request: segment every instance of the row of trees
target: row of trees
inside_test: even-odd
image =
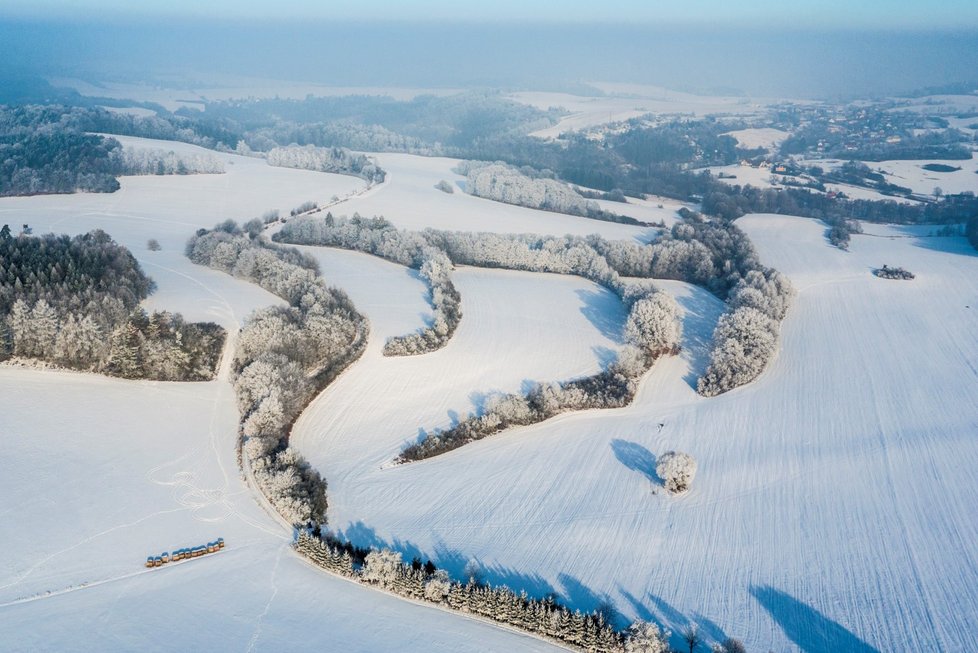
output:
[[[434,315],[430,325],[415,333],[389,338],[385,344],[383,352],[385,356],[399,356],[424,354],[441,348],[451,339],[461,319],[461,297],[451,280],[452,264],[445,252],[435,250],[426,253],[419,271],[421,278],[426,281],[430,289],[432,306]]]
[[[245,233],[231,220],[210,231],[201,230],[187,243],[187,256],[193,261],[253,282],[285,300],[289,306],[264,308],[251,315],[240,332],[234,359],[234,382],[241,419],[242,450],[260,489],[285,519],[294,524],[326,523],[326,481],[287,443],[291,425],[315,395],[361,354],[366,343],[367,323],[342,291],[328,287],[320,276],[315,262],[295,249],[265,244],[256,235]]]
[[[49,361],[64,367],[125,377],[172,381],[197,381],[213,379],[224,343],[225,331],[213,323],[186,323],[180,315],[163,312],[148,314],[138,306],[154,287],[151,280],[145,276],[132,254],[101,230],[74,237],[49,235],[12,237],[6,224],[0,233],[0,354]]]
[[[334,246],[368,252],[407,265],[418,265],[430,248],[444,252],[452,263],[484,267],[578,275],[607,287],[625,299],[629,286],[621,277],[663,278],[676,279],[700,285],[728,300],[728,314],[753,302],[764,309],[771,323],[753,319],[743,337],[735,336],[729,324],[743,324],[743,316],[725,318],[714,339],[717,364],[710,369],[716,374],[700,384],[701,392],[718,394],[755,378],[775,354],[778,330],[793,292],[786,277],[762,265],[748,237],[737,227],[722,220],[710,220],[685,209],[680,212],[683,219],[657,241],[648,245],[622,241],[609,241],[596,235],[585,238],[452,232],[429,229],[421,232],[399,230],[382,218],[319,218],[309,217],[289,222],[273,237],[279,241],[300,244]],[[773,338],[769,347],[747,346],[747,334],[766,324]],[[726,342],[742,342],[738,348]],[[720,355],[726,345],[728,355]]]
[[[166,150],[155,148],[141,148],[127,147],[122,149],[121,153],[118,157],[117,174],[126,175],[176,175],[199,174],[220,174],[225,172],[224,162],[212,154],[202,153],[190,155],[180,155],[171,150]]]
[[[966,225],[965,234],[972,246],[978,251],[978,211],[967,221]]]
[[[490,164],[470,161],[460,165],[457,170],[467,176],[466,191],[472,195],[514,205],[601,220],[629,224],[645,224],[633,218],[603,211],[595,200],[587,199],[568,184],[551,178],[529,176],[514,167],[499,163]]]
[[[293,144],[286,147],[276,147],[267,152],[268,165],[358,176],[372,183],[383,183],[387,173],[367,156],[362,154],[356,154],[345,148],[339,147],[318,147],[311,145],[301,146]]]
[[[668,640],[670,633],[649,622],[637,621],[623,632],[616,631],[601,611],[586,613],[570,610],[552,598],[534,599],[503,586],[495,587],[478,582],[472,577],[466,583],[453,580],[442,570],[417,567],[402,562],[400,553],[387,549],[376,549],[367,554],[362,565],[357,564],[347,550],[302,531],[294,546],[298,552],[327,570],[398,595],[443,606],[450,609],[476,615],[583,650],[599,653],[669,653]]]
[[[452,262],[443,250],[428,243],[422,235],[397,229],[382,217],[369,219],[354,215],[352,219],[336,218],[329,213],[323,218],[305,217],[287,222],[272,238],[277,242],[284,242],[344,248],[371,254],[418,270],[429,286],[434,314],[431,324],[418,332],[390,338],[385,344],[384,355],[395,356],[423,354],[438,349],[446,344],[455,331],[461,319],[461,297],[451,280]]]

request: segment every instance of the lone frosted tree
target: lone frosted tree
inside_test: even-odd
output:
[[[683,452],[669,451],[659,457],[656,466],[656,472],[663,481],[667,490],[674,494],[685,492],[691,484],[697,471],[697,463],[691,455]]]

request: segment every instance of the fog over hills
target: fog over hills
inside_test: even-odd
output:
[[[739,25],[735,27],[690,23],[642,24],[587,23],[363,22],[285,18],[256,20],[202,18],[194,20],[127,18],[105,21],[44,21],[33,18],[0,18],[0,74],[70,75],[91,79],[151,80],[155,77],[192,83],[195,76],[221,73],[349,86],[500,87],[580,91],[581,82],[600,81],[652,84],[700,93],[807,98],[845,97],[905,93],[919,89],[975,81],[978,64],[978,34],[973,30],[886,30],[861,28]]]

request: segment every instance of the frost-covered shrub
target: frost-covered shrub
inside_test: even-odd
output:
[[[712,647],[712,653],[747,653],[747,650],[743,643],[739,640],[734,638],[727,638],[721,643],[714,643]]]
[[[451,580],[447,572],[443,570],[436,570],[432,576],[427,581],[424,586],[424,595],[427,600],[438,603],[444,601],[448,594],[451,588]]]
[[[884,264],[881,268],[874,270],[874,274],[878,277],[886,279],[899,280],[913,280],[916,276],[907,270],[899,267],[895,268],[891,268]]]
[[[435,186],[435,188],[443,192],[450,194],[454,194],[454,188],[451,183],[445,180],[440,180]]]
[[[659,456],[656,465],[656,473],[663,481],[667,490],[672,493],[681,493],[686,491],[694,479],[697,469],[697,463],[691,455],[682,452],[670,451]]]

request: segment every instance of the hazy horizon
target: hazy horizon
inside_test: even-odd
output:
[[[695,92],[807,98],[846,98],[900,93],[978,80],[978,29],[907,30],[738,28],[683,25],[660,26],[596,23],[419,22],[384,20],[334,21],[286,19],[142,18],[120,15],[106,21],[93,16],[86,20],[15,18],[0,19],[0,71],[5,75],[72,75],[91,80],[121,79],[150,81],[161,76],[185,78],[216,73],[345,86],[492,87],[554,89],[591,81],[651,84]]]

